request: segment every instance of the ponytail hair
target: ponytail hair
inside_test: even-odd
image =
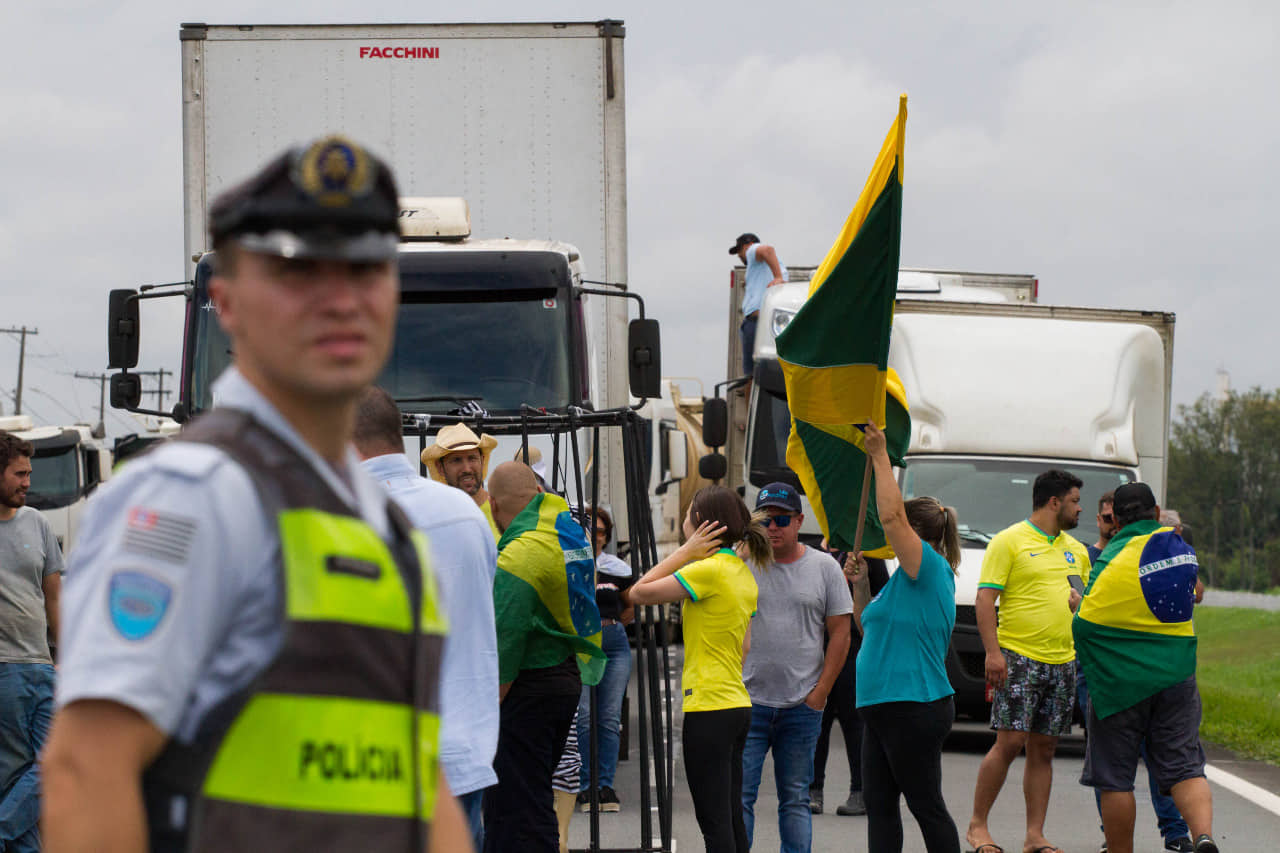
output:
[[[924,543],[932,547],[943,556],[954,571],[958,569],[961,559],[961,549],[958,528],[958,519],[954,507],[944,506],[935,498],[926,496],[911,499],[904,503],[908,522]]]
[[[772,548],[760,516],[753,515],[737,492],[722,485],[709,485],[699,490],[694,496],[690,505],[691,518],[695,527],[705,521],[717,522],[726,528],[719,539],[723,547],[735,548],[740,544],[744,545],[749,558],[762,566],[768,566],[772,560]]]
[[[765,515],[761,513],[753,513],[749,524],[741,539],[750,560],[762,568],[768,568],[773,563],[773,549],[763,522]]]

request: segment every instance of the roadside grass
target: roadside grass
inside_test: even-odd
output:
[[[1196,607],[1195,624],[1198,640],[1198,684],[1203,704],[1202,737],[1247,757],[1280,764],[1280,613],[1244,608]]]

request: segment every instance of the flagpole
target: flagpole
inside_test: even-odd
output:
[[[861,550],[862,541],[869,499],[872,474],[872,463],[871,456],[867,452],[862,482],[862,488],[858,513],[858,518],[853,546],[853,550],[855,553]]]

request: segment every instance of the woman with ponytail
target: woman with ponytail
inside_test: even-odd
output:
[[[644,605],[684,601],[682,616],[685,653],[682,676],[683,712],[683,757],[696,815],[708,853],[746,853],[749,849],[742,808],[742,755],[751,718],[751,703],[742,679],[742,662],[750,642],[749,622],[756,608],[757,585],[749,568],[736,550],[745,551],[752,560],[767,564],[773,554],[766,532],[736,492],[722,486],[707,486],[696,493],[682,526],[686,542],[623,593],[629,604]]]
[[[941,748],[954,720],[953,691],[946,672],[945,657],[955,619],[955,570],[961,560],[956,511],[927,496],[903,502],[887,453],[884,434],[872,423],[865,428],[865,445],[873,468],[878,516],[900,565],[881,592],[871,601],[866,562],[859,553],[849,557],[844,567],[853,587],[854,615],[864,636],[856,663],[856,706],[865,723],[862,757],[863,788],[868,820],[868,848],[871,853],[900,853],[904,844],[899,799],[904,797],[921,830],[928,853],[960,853],[958,832],[943,799],[941,780]]]

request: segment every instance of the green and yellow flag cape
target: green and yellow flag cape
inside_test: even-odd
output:
[[[555,494],[540,493],[515,517],[498,542],[499,554],[494,586],[499,658],[500,682],[512,683],[521,670],[550,667],[563,661],[575,652],[584,684],[598,684],[607,658],[602,650],[600,615],[595,601],[594,554],[581,524],[574,519],[565,500]]]
[[[899,111],[858,200],[837,239],[811,280],[808,299],[777,340],[777,351],[784,375],[793,424],[786,455],[788,465],[798,476],[825,535],[834,548],[852,548],[865,464],[861,432],[853,425],[874,422],[885,430],[891,459],[900,466],[910,440],[910,421],[905,393],[887,363],[900,253],[902,189],[906,95],[900,99]],[[869,505],[862,548],[870,556],[890,556],[872,499]]]

